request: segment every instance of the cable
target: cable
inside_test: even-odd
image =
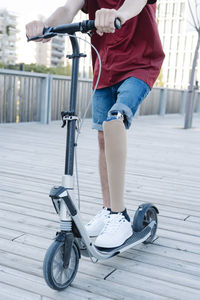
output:
[[[99,68],[97,80],[92,94],[91,101],[90,100],[87,106],[84,114],[82,118],[81,125],[80,123],[79,130],[77,132],[76,143],[77,143],[81,128],[82,128],[84,121],[90,106],[92,102],[92,99],[95,93],[100,79],[101,71],[101,67],[102,65],[100,55],[98,51],[94,45],[88,41],[80,37],[76,37],[78,36],[68,34],[67,36],[74,37],[79,39],[82,40],[87,43],[93,48],[97,55],[99,62]]]
[[[75,146],[74,151],[75,167],[76,173],[75,171],[76,177],[77,190],[78,198],[78,206],[80,212],[80,192],[79,183],[78,170],[78,166],[77,155],[77,151]]]

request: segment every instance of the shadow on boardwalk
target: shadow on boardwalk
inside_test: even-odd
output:
[[[31,299],[35,300],[62,299],[149,299],[185,299],[189,300],[200,299],[200,227],[200,131],[199,114],[194,117],[194,128],[190,130],[183,130],[183,117],[176,115],[168,115],[163,118],[154,116],[136,118],[133,127],[128,133],[128,155],[125,198],[129,212],[132,218],[138,205],[144,202],[152,202],[160,209],[159,222],[159,228],[156,239],[152,245],[140,245],[108,261],[102,261],[96,264],[85,258],[81,259],[78,273],[72,285],[66,290],[59,293],[49,289],[44,282],[42,275],[42,263],[45,252],[52,240],[59,225],[48,195],[50,188],[55,184],[60,184],[60,179],[63,173],[65,138],[65,130],[60,129],[60,122],[55,122],[48,126],[37,123],[13,124],[0,124],[0,299],[7,300]],[[86,120],[78,144],[79,177],[81,192],[81,210],[84,222],[88,221],[102,206],[98,172],[98,153],[96,133],[90,129],[90,121]]]

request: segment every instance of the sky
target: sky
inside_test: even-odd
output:
[[[19,53],[18,62],[30,63],[34,61],[34,55],[35,43],[27,43],[26,39],[25,30],[25,25],[33,20],[38,19],[38,15],[42,15],[48,17],[51,13],[55,11],[56,8],[65,4],[66,0],[35,0],[31,1],[23,0],[0,0],[0,9],[6,9],[9,11],[13,12],[18,16],[17,20],[19,33],[18,34],[18,41],[17,46],[20,50]]]
[[[17,12],[18,15],[20,15],[20,18],[24,18],[24,20],[27,20],[32,17],[37,17],[38,14],[43,14],[41,15],[47,16],[53,12],[58,6],[63,6],[61,5],[65,4],[65,0],[55,0],[57,1],[49,0],[33,0],[35,1],[20,0],[14,1],[16,0],[1,0],[0,3],[0,8],[5,8],[12,11]]]

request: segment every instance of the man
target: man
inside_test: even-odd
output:
[[[104,206],[101,210],[86,226],[89,236],[97,236],[95,243],[96,247],[110,248],[117,247],[123,244],[132,234],[132,229],[129,217],[125,207],[123,196],[124,190],[126,155],[126,130],[130,127],[132,119],[139,105],[149,92],[159,74],[164,57],[155,19],[156,4],[156,0],[120,0],[116,1],[112,0],[68,0],[64,6],[59,8],[43,23],[39,21],[33,21],[26,26],[28,36],[40,35],[42,33],[44,26],[54,26],[65,23],[71,23],[78,10],[82,9],[89,14],[89,19],[95,19],[95,25],[97,29],[92,38],[92,42],[99,52],[102,60],[102,71],[99,83],[93,99],[93,128],[98,130],[99,150],[99,166]],[[93,88],[97,79],[99,66],[98,60],[94,51],[92,51],[93,67],[94,73]],[[115,30],[114,21],[117,17],[121,20],[122,26],[121,30]]]

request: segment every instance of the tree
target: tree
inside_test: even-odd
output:
[[[197,43],[195,51],[193,60],[192,69],[190,76],[189,86],[187,95],[186,110],[185,118],[184,129],[187,129],[192,127],[192,121],[194,105],[194,91],[195,87],[194,86],[195,74],[195,70],[197,65],[198,59],[198,55],[200,47],[200,0],[188,0],[188,4],[191,17],[192,21],[190,23],[197,33],[198,35]]]
[[[10,36],[11,30],[14,29],[15,29],[15,27],[11,25],[7,25],[6,28],[6,35],[9,36]]]
[[[163,78],[163,68],[162,68],[158,77],[155,84],[156,87],[165,87],[166,85]]]
[[[72,67],[70,63],[69,62],[65,68],[65,66],[47,67],[43,65],[37,65],[33,63],[29,64],[20,63],[18,64],[4,64],[4,63],[0,61],[0,68],[15,70],[21,70],[21,67],[23,70],[24,71],[28,72],[45,73],[54,74],[58,75],[71,76]],[[22,64],[23,65],[23,69],[22,66]]]

